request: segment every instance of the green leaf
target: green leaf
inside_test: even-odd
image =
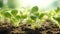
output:
[[[60,17],[54,18],[56,17],[53,17],[55,20],[59,22],[60,25]]]
[[[17,20],[21,19],[21,16],[17,15],[16,18]]]
[[[32,9],[32,13],[34,13],[34,12],[38,11],[38,7],[36,6],[35,5]]]
[[[56,12],[59,12],[60,10],[60,8],[58,6]]]
[[[11,13],[13,16],[16,16],[18,12],[17,10],[12,10]]]
[[[33,23],[33,20],[32,19],[28,19],[27,22],[29,24]]]
[[[40,19],[46,14],[43,13],[39,15],[39,19]]]
[[[21,19],[23,19],[27,18],[27,15],[21,15]]]
[[[5,17],[10,18],[11,18],[11,14],[7,12],[5,12],[3,13]]]
[[[33,20],[36,20],[37,17],[32,15],[29,17]]]
[[[37,17],[39,17],[39,13],[37,12],[36,13],[32,13]]]

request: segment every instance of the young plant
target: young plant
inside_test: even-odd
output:
[[[60,8],[57,8],[56,12],[56,16],[53,17],[54,20],[57,25],[57,27],[58,25],[60,29]]]
[[[18,27],[20,22],[20,15],[17,15],[18,11],[19,10],[13,10],[10,12],[6,11],[2,11],[2,13],[3,17],[7,19],[8,21],[9,19],[11,23],[12,21],[13,26]]]
[[[40,9],[36,6],[34,6],[31,10],[30,15],[31,20],[32,18],[31,22],[32,20],[35,21],[31,24],[31,28],[33,28],[33,29],[37,27],[39,27],[37,28],[41,27],[41,22],[40,21],[44,15],[43,13],[39,14],[38,9]],[[41,12],[41,11],[40,10],[40,12]]]
[[[11,19],[12,23],[15,27],[20,26],[20,22],[21,16],[20,15],[16,15],[18,14],[18,10],[12,10],[11,13],[11,17],[12,15]]]
[[[60,27],[60,21],[59,23],[60,19],[60,15],[59,17],[60,13],[60,9],[56,9],[58,10],[53,10],[46,14],[48,16],[47,20],[51,20],[53,22],[58,26]]]

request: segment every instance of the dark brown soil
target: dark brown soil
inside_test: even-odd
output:
[[[0,34],[8,34],[11,30],[12,26],[8,23],[3,23],[1,24],[0,25]]]
[[[47,22],[43,24],[41,28],[35,28],[35,30],[34,30],[30,28],[26,27],[26,24],[19,27],[15,27],[17,28],[13,27],[10,23],[4,23],[0,25],[0,34],[60,34],[60,29],[56,24],[52,24],[52,22]],[[27,25],[30,26],[32,25]]]

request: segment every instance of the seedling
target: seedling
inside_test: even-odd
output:
[[[22,13],[21,12],[20,13],[18,12],[18,10],[14,9],[13,10],[9,10],[9,11],[4,11],[4,8],[3,11],[0,11],[0,17],[2,19],[2,17],[7,19],[7,20],[10,20],[11,24],[13,24],[14,27],[22,26],[20,24],[24,24],[26,22],[26,24],[31,24],[31,28],[33,28],[33,29],[35,28],[38,27],[38,28],[41,27],[41,25],[43,24],[43,22],[46,22],[46,20],[50,20],[53,21],[54,23],[57,24],[57,26],[59,26],[60,27],[60,17],[59,17],[59,14],[60,14],[60,9],[59,8],[57,10],[54,10],[55,9],[51,10],[51,11],[44,13],[45,12],[39,11],[39,8],[36,6],[33,7],[32,9],[25,9],[25,11],[24,11]],[[25,21],[23,22],[23,21]],[[19,13],[19,14],[18,13]]]

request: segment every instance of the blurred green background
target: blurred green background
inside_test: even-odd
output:
[[[16,8],[16,4],[17,2],[14,2],[14,1],[18,1],[18,0],[0,0],[0,8],[2,8],[5,4],[4,2],[8,2],[6,4],[8,6],[8,8]],[[53,8],[53,9],[56,8],[57,6],[60,7],[60,0],[55,1],[54,3],[52,3],[52,4],[44,9],[50,9],[50,8]],[[50,6],[51,6],[51,7]],[[50,8],[49,8],[50,7]]]

